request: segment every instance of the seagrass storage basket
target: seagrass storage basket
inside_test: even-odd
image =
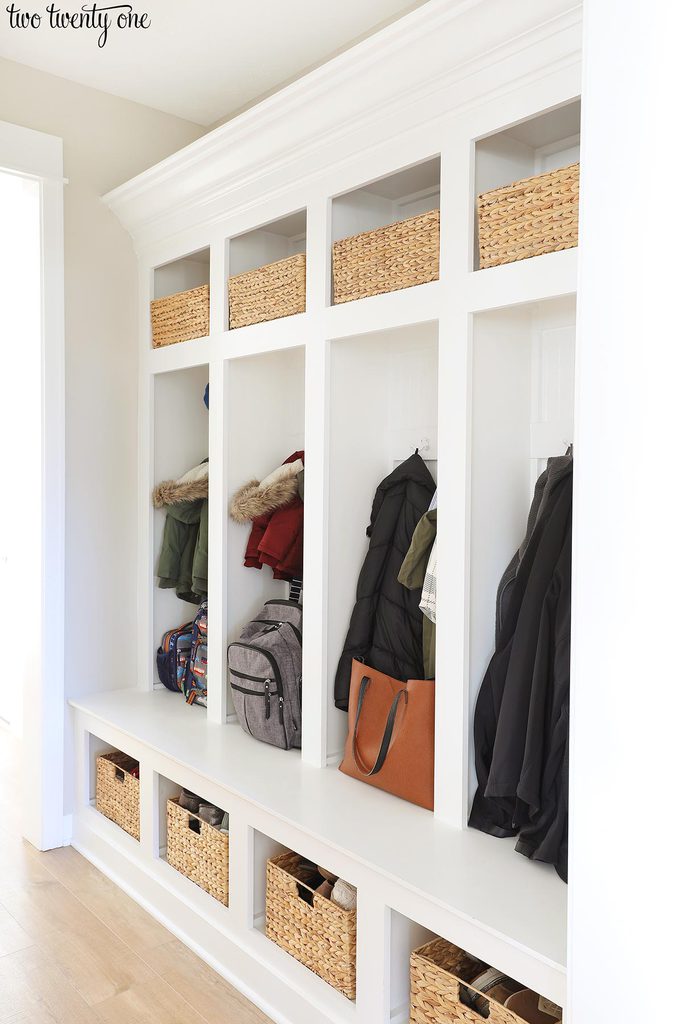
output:
[[[96,809],[119,826],[139,842],[140,836],[140,780],[130,773],[138,766],[138,762],[122,752],[117,751],[96,757]]]
[[[524,179],[479,195],[477,200],[480,268],[486,268],[578,246],[579,162],[564,168]]]
[[[228,907],[229,897],[229,836],[191,812],[180,807],[177,799],[169,799],[167,803],[167,861],[170,865],[224,905]]]
[[[485,969],[486,965],[470,956],[460,948],[442,939],[435,939],[413,952],[410,959],[410,1024],[480,1024],[484,1018],[494,1024],[529,1024],[526,1020],[488,995],[483,995],[468,984]],[[466,1004],[467,993],[478,993],[482,1002],[482,1013]]]
[[[266,933],[269,938],[349,999],[355,999],[356,985],[356,910],[346,910],[310,888],[306,882],[307,872],[301,865],[302,858],[297,853],[287,852],[268,860],[266,887]]]
[[[436,209],[399,222],[337,241],[333,246],[333,300],[335,304],[402,289],[436,280],[439,276],[440,210]]]
[[[247,272],[229,277],[228,283],[229,325],[231,329],[305,312],[306,303],[306,257],[304,253],[294,255]]]
[[[156,348],[209,335],[209,320],[210,294],[209,285],[203,285],[198,287],[154,300],[150,303],[152,331],[152,344]]]

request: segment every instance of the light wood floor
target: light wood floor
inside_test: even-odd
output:
[[[267,1018],[70,847],[41,854],[20,838],[17,803],[18,746],[10,735],[0,727],[0,1014],[0,1024],[268,1024]]]

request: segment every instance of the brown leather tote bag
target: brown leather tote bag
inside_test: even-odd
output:
[[[349,706],[349,729],[343,760],[339,767],[345,774],[431,810],[434,805],[434,738],[435,688],[433,680],[410,680],[404,684],[354,659],[350,683]]]

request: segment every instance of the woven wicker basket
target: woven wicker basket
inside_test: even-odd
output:
[[[139,779],[130,774],[128,769],[133,761],[128,755],[117,751],[97,757],[96,764],[96,809],[119,826],[139,842],[140,836],[140,788]]]
[[[306,305],[306,254],[298,254],[238,275],[231,276],[228,283],[229,325],[231,329],[305,312]]]
[[[176,798],[167,801],[167,861],[170,865],[224,905],[229,906],[229,836],[189,811],[180,807]]]
[[[153,348],[156,348],[209,335],[209,320],[210,294],[208,285],[204,285],[150,302]]]
[[[521,180],[506,186],[479,195],[477,201],[480,269],[512,262],[538,255],[575,247],[578,242],[579,165],[576,163],[561,169]]]
[[[356,910],[347,911],[311,889],[305,882],[306,874],[300,867],[301,858],[296,853],[286,852],[268,861],[266,895],[266,933],[269,938],[349,999],[355,999],[356,981]]]
[[[335,242],[333,248],[333,275],[335,304],[401,289],[437,280],[439,276],[440,211],[437,209],[396,223]]]
[[[478,991],[468,985],[486,966],[457,947],[442,939],[435,939],[412,953],[410,960],[410,1024],[481,1024],[483,1015],[461,1001],[463,987],[474,993]],[[482,995],[489,1009],[487,1018],[492,1024],[528,1024],[525,1020],[488,996]]]

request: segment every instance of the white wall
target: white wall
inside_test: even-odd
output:
[[[680,54],[683,11],[669,0],[586,0],[580,223],[581,239],[577,350],[577,417],[574,528],[571,803],[569,881],[569,1020],[574,1024],[614,1021],[631,1024],[663,1016],[680,1019],[680,1010],[658,983],[658,964],[678,964],[682,910],[680,797],[683,696],[680,657],[683,550],[681,460],[683,430],[680,253],[683,213],[680,202],[662,200],[664,182],[677,183],[683,67]],[[624,160],[626,140],[634,141]]]
[[[65,196],[66,409],[66,696],[129,685],[133,683],[136,617],[136,518],[137,456],[136,416],[131,414],[137,403],[137,267],[131,239],[99,196],[203,134],[199,126],[8,61],[0,60],[0,119],[64,138]],[[66,809],[71,805],[71,779],[66,777]],[[131,638],[128,667],[125,660],[126,635]]]

